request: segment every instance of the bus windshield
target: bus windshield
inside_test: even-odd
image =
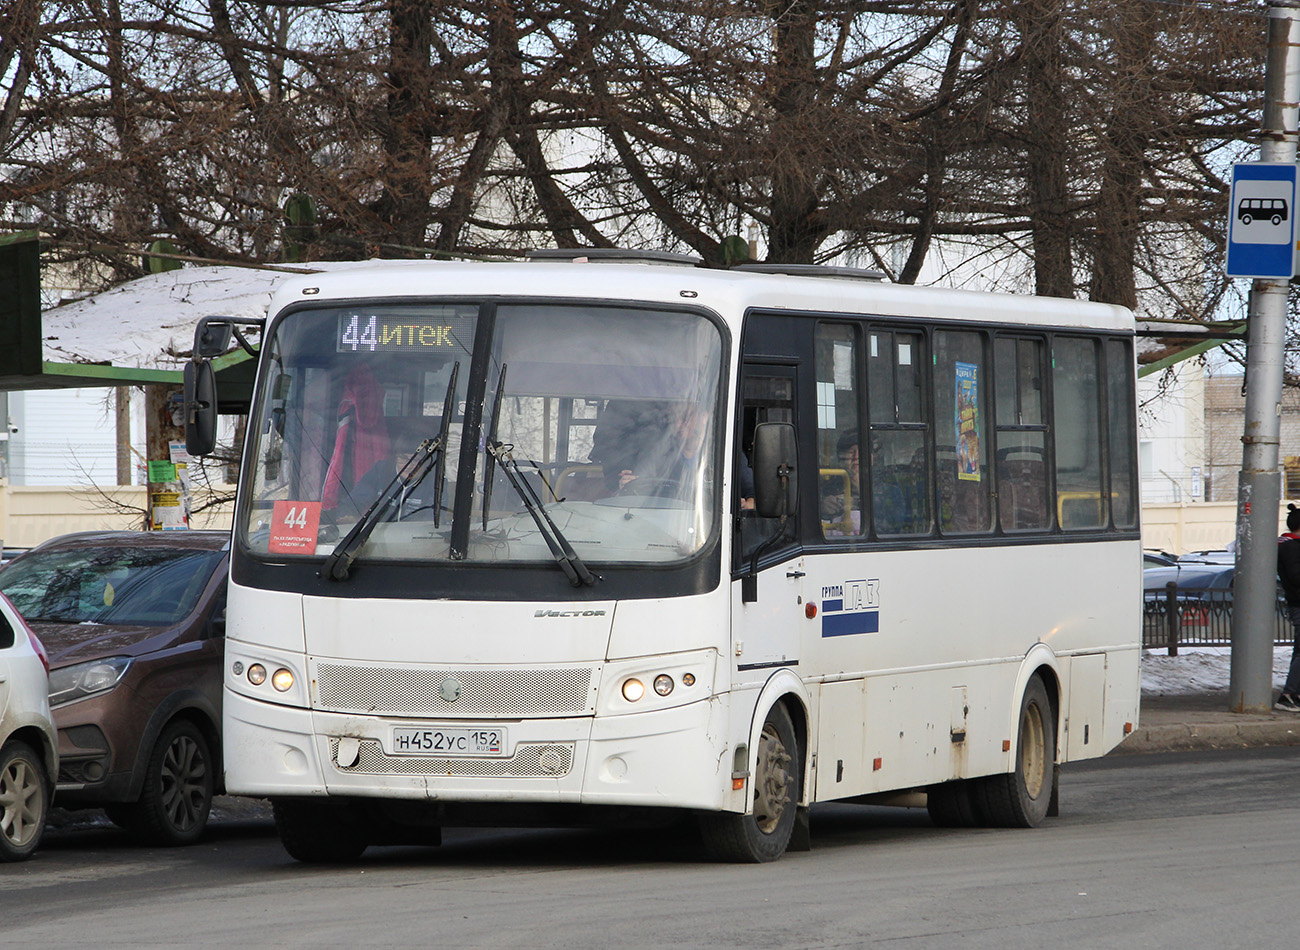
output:
[[[700,314],[603,305],[482,304],[469,302],[322,307],[292,312],[274,325],[264,346],[267,359],[249,451],[251,469],[237,524],[244,543],[254,555],[413,561],[554,562],[563,550],[580,564],[668,562],[687,558],[704,548],[716,529],[719,453],[718,388],[722,370],[722,339],[716,326]]]

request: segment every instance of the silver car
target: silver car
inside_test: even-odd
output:
[[[36,850],[43,834],[57,768],[57,743],[48,700],[49,663],[46,651],[7,598],[0,594],[0,861],[24,861]]]

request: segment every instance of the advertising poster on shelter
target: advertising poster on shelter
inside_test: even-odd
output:
[[[978,405],[978,365],[969,363],[955,362],[956,386],[955,417],[958,479],[978,482],[981,478],[980,463]]]

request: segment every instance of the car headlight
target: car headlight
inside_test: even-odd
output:
[[[111,690],[119,683],[133,662],[132,657],[112,657],[81,663],[51,670],[49,677],[49,702],[52,707],[79,700]]]

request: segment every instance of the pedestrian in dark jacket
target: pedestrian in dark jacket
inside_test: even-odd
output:
[[[1287,678],[1274,708],[1281,711],[1300,713],[1300,510],[1293,504],[1289,504],[1286,520],[1287,531],[1279,537],[1277,563],[1278,575],[1286,598],[1288,615],[1294,631],[1294,645]]]

